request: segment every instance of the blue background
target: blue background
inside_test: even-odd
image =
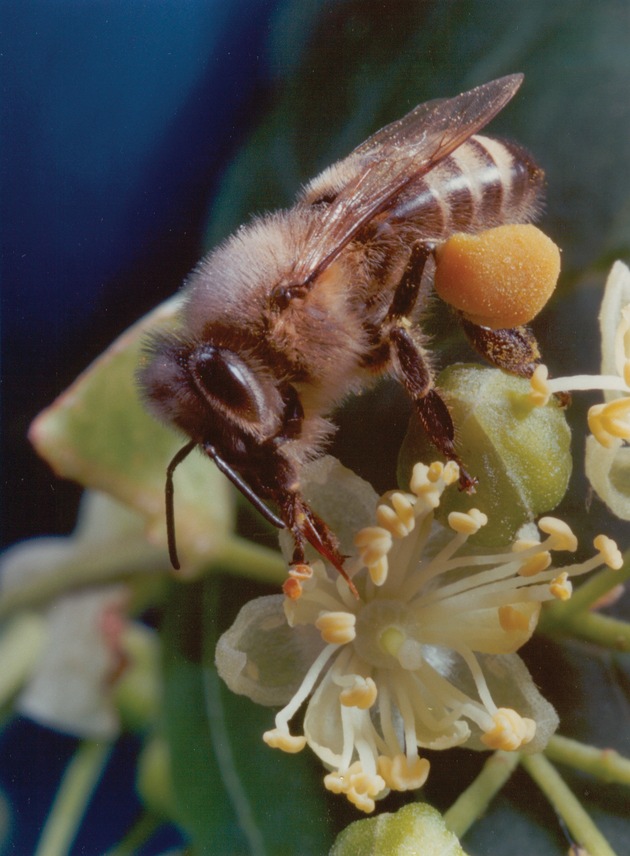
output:
[[[2,205],[3,491],[5,499],[2,536],[5,544],[34,533],[65,530],[72,526],[77,490],[56,481],[29,449],[25,436],[30,421],[128,324],[176,289],[199,256],[207,204],[220,171],[264,105],[270,83],[262,49],[273,0],[222,3],[209,0],[174,0],[41,3],[16,1],[2,4]],[[33,496],[38,497],[36,519],[33,515]]]
[[[127,325],[179,287],[181,280],[199,257],[208,201],[225,164],[262,109],[271,86],[262,49],[273,1],[217,2],[206,0],[67,2],[13,2],[2,4],[1,204],[2,208],[2,544],[36,534],[71,530],[79,492],[75,486],[58,480],[31,450],[25,436],[30,422]],[[9,792],[15,810],[5,853],[33,853],[60,777],[77,741],[17,718],[0,737],[0,783]],[[72,853],[101,854],[130,826],[140,810],[130,774],[139,742],[129,736],[119,742]],[[144,852],[157,852],[178,842],[177,833],[166,831]]]

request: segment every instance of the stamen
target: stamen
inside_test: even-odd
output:
[[[376,515],[378,524],[391,533],[392,536],[400,539],[406,537],[413,529],[415,524],[414,505],[408,496],[400,492],[394,492],[388,498],[392,505],[391,507],[382,503],[377,507]]]
[[[285,707],[276,715],[275,722],[277,728],[288,734],[288,722],[299,708],[311,692],[316,682],[329,659],[338,649],[337,645],[327,645],[320,653],[308,670],[300,686],[297,691]]]
[[[551,396],[551,391],[548,384],[548,368],[543,364],[539,364],[534,371],[530,379],[530,384],[531,388],[529,394],[529,398],[532,403],[537,406],[543,406],[547,404]]]
[[[488,520],[487,516],[477,509],[473,508],[466,512],[451,512],[448,516],[448,522],[450,527],[458,533],[467,535],[468,536],[477,533],[479,529],[487,524]]]
[[[387,579],[389,568],[389,562],[387,556],[383,556],[381,559],[368,567],[368,572],[374,585],[378,587],[383,586]]]
[[[300,581],[289,577],[288,579],[283,582],[282,589],[283,593],[289,600],[296,601],[302,596],[303,588]]]
[[[280,728],[276,728],[263,733],[263,741],[272,748],[276,748],[281,750],[290,754],[294,754],[301,751],[306,746],[306,737],[303,735],[300,736],[292,735],[286,730]]]
[[[367,813],[373,812],[375,807],[374,799],[387,787],[381,775],[370,775],[364,771],[360,762],[356,760],[343,774],[340,769],[324,776],[324,784],[327,789],[337,794],[343,793],[357,808]]]
[[[521,717],[515,710],[507,708],[498,708],[493,717],[493,727],[481,736],[481,741],[489,748],[494,750],[501,749],[505,751],[514,751],[532,740],[536,731],[536,724],[534,720]]]
[[[338,645],[343,645],[353,641],[356,636],[355,623],[356,625],[356,615],[346,612],[337,611],[337,612],[323,612],[315,622],[315,626],[320,632],[323,640],[328,643]]]
[[[524,612],[514,605],[505,605],[498,609],[499,622],[502,629],[507,632],[516,631],[529,631],[532,623],[537,623],[538,613],[532,613],[531,608]]]
[[[409,759],[403,754],[398,754],[392,757],[378,756],[378,771],[388,787],[393,790],[402,791],[418,789],[424,784],[428,776],[430,768],[429,761],[416,755]]]
[[[380,526],[375,527],[366,527],[358,532],[354,539],[354,544],[359,550],[361,558],[364,563],[367,567],[378,562],[384,556],[389,552],[392,546],[392,535],[388,530]]]
[[[312,578],[313,574],[313,570],[311,566],[305,563],[299,563],[290,566],[288,573],[290,577],[300,580],[306,580]]]
[[[529,577],[534,576],[544,571],[551,565],[552,559],[549,551],[542,551],[524,562],[519,568],[517,573],[522,577]]]
[[[594,547],[599,551],[602,561],[609,567],[614,570],[619,570],[623,565],[623,557],[614,540],[603,534],[599,534],[594,540]]]
[[[342,704],[349,707],[353,706],[363,710],[366,710],[373,706],[377,698],[378,693],[376,685],[374,681],[371,677],[364,678],[358,675],[353,675],[353,684],[340,692],[340,700]]]
[[[563,601],[570,599],[572,593],[573,587],[571,582],[568,578],[568,572],[564,571],[552,580],[550,584],[549,589],[554,598]]]
[[[543,532],[552,536],[552,543],[547,545],[550,550],[561,550],[573,552],[577,549],[578,543],[576,537],[568,525],[560,519],[549,516],[540,519],[538,522],[538,528]]]
[[[603,404],[594,405],[589,410],[587,416],[588,425],[591,432],[602,446],[606,448],[612,448],[619,439],[630,440],[630,397],[625,397]]]
[[[445,466],[438,462],[434,462],[430,467],[418,462],[413,468],[412,475],[410,482],[410,488],[413,494],[429,508],[433,509],[438,507],[441,495],[446,485],[444,479],[445,473],[450,480],[452,473],[452,469],[447,471],[448,464]],[[459,474],[459,467],[457,471]]]

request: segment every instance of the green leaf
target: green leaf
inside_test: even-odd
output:
[[[262,733],[273,726],[273,712],[229,692],[218,677],[213,661],[221,606],[218,595],[220,583],[214,577],[188,586],[174,585],[167,612],[164,633],[165,716],[179,820],[192,837],[196,852],[218,856],[253,854],[321,856],[330,846],[331,835],[328,827],[323,772],[316,769],[308,755],[287,755],[269,748],[262,742]]]
[[[160,306],[121,335],[53,404],[37,417],[31,427],[29,436],[38,451],[61,476],[73,479],[85,486],[105,491],[141,513],[146,520],[147,536],[155,543],[165,545],[164,492],[166,466],[183,443],[182,438],[152,417],[141,402],[136,377],[148,333],[174,325],[180,299],[173,299]],[[178,468],[176,475],[176,528],[182,563],[197,564],[219,548],[233,524],[233,497],[227,482],[213,465],[193,454]]]

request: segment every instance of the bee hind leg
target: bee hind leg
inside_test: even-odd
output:
[[[541,354],[534,334],[525,326],[507,329],[493,329],[477,325],[461,316],[462,327],[469,341],[476,351],[492,365],[514,375],[529,379],[541,361]],[[560,406],[565,407],[570,404],[571,396],[566,392],[559,392],[554,395]]]
[[[529,379],[540,362],[540,351],[536,340],[532,332],[526,327],[522,326],[509,329],[493,329],[477,325],[461,316],[462,327],[469,341],[476,351],[491,364],[512,374]]]
[[[455,429],[449,409],[437,390],[434,388],[431,370],[421,350],[404,327],[394,327],[390,332],[390,338],[394,367],[399,379],[412,399],[416,413],[427,435],[437,450],[449,460],[455,461],[460,468],[460,488],[469,493],[473,492],[477,480],[466,471],[455,449]]]

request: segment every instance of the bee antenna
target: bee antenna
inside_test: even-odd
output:
[[[180,565],[177,553],[175,528],[174,509],[174,473],[176,469],[196,446],[196,442],[192,441],[188,443],[177,452],[167,467],[165,489],[165,504],[167,537],[169,557],[172,565],[175,570],[180,570]]]
[[[285,529],[286,525],[284,521],[273,512],[244,480],[219,454],[215,447],[209,443],[204,443],[203,447],[208,456],[213,460],[217,467],[232,483],[241,493],[268,522],[279,529]]]

